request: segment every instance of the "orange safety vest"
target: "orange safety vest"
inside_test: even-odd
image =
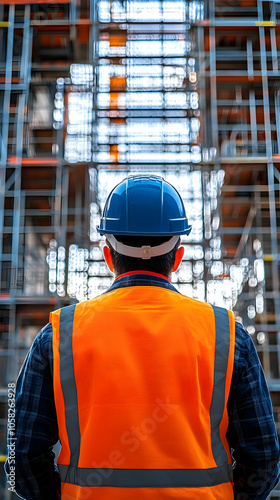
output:
[[[226,436],[228,424],[227,404],[230,388],[234,361],[235,329],[234,315],[231,311],[194,300],[168,289],[154,286],[133,286],[116,289],[91,300],[63,308],[52,313],[54,368],[54,393],[60,439],[62,447],[58,460],[62,490],[62,500],[116,500],[195,499],[228,500],[233,499],[231,456]]]

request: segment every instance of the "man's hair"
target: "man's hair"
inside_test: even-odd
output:
[[[149,271],[168,276],[171,272],[175,262],[175,255],[180,243],[180,237],[179,240],[171,251],[163,255],[154,257],[147,259],[136,258],[123,255],[115,251],[106,238],[106,244],[109,248],[111,253],[113,265],[115,270],[118,275],[123,274],[127,272],[140,270]],[[159,236],[138,236],[116,235],[116,239],[123,244],[135,247],[140,247],[146,245],[157,246],[171,239],[169,236],[157,237]]]

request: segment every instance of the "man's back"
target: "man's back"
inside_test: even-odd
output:
[[[209,487],[208,498],[234,498],[230,480],[231,454],[225,437],[228,422],[226,408],[232,374],[234,351],[234,319],[232,313],[186,297],[166,288],[148,286],[117,288],[95,299],[52,313],[54,365],[54,390],[62,450],[58,461],[64,488],[78,498],[82,492],[79,484],[93,488],[92,499],[97,497],[96,487],[111,487],[113,498],[123,498],[128,487],[136,487],[134,495],[146,498],[142,488],[152,488],[155,498],[161,497],[162,487],[166,498],[193,498],[193,488],[202,495]],[[76,392],[77,416],[73,418],[74,394]],[[69,352],[73,352],[73,361],[69,357]],[[69,374],[69,364],[74,366]]]

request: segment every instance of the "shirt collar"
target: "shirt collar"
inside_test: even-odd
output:
[[[147,271],[133,271],[131,272],[125,273],[117,277],[111,286],[107,289],[105,293],[107,293],[120,288],[130,287],[137,286],[155,286],[164,288],[180,293],[173,285],[168,278],[160,274]]]
[[[167,280],[170,284],[170,280],[165,276],[161,274],[156,273],[149,271],[144,271],[138,270],[140,271],[132,271],[119,275],[116,279],[115,277],[115,281],[124,277],[131,276],[139,275],[154,276]]]

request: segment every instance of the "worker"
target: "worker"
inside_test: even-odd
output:
[[[184,499],[231,500],[264,500],[279,481],[279,447],[267,385],[253,342],[240,323],[235,323],[233,312],[182,295],[170,282],[171,275],[180,265],[184,251],[180,243],[180,235],[188,235],[191,230],[180,195],[174,187],[159,176],[142,174],[128,177],[117,185],[108,196],[98,230],[101,235],[105,235],[104,257],[110,269],[115,275],[115,281],[107,291],[94,299],[65,307],[52,313],[50,322],[36,337],[18,378],[16,392],[15,491],[27,500],[73,499],[78,500],[151,500]],[[58,439],[61,444],[57,470],[52,449]],[[6,473],[11,470],[7,460]]]

